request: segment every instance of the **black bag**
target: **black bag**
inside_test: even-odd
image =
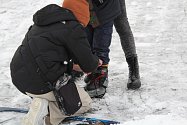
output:
[[[53,91],[55,97],[59,108],[64,114],[69,116],[74,114],[75,113],[81,108],[82,104],[78,91],[73,79],[70,78],[70,76],[64,75],[64,76],[60,78],[57,82],[55,87]]]

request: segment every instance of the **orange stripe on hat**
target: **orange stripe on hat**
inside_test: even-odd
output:
[[[63,7],[68,9],[71,10],[79,22],[85,26],[87,26],[87,25],[89,22],[90,18],[89,5],[87,1],[88,0],[64,0],[62,7],[63,5]]]

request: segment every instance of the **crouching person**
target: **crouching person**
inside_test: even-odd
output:
[[[10,65],[12,81],[19,91],[33,98],[32,100],[28,114],[23,118],[22,123],[24,125],[42,125],[47,124],[57,125],[66,117],[72,115],[78,115],[85,112],[90,109],[91,100],[88,94],[81,88],[76,85],[70,75],[73,68],[73,62],[79,65],[83,72],[87,73],[92,72],[97,69],[100,61],[97,57],[92,54],[87,37],[84,31],[84,27],[88,24],[89,20],[89,8],[88,4],[86,0],[76,0],[72,3],[74,4],[68,3],[72,0],[64,0],[63,7],[56,5],[52,4],[45,7],[35,13],[33,17],[34,24],[30,27],[28,32],[27,32],[23,41],[16,51],[13,57]],[[46,118],[50,120],[46,124]]]

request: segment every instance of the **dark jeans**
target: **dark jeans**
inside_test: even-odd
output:
[[[120,1],[121,9],[122,13],[114,20],[114,25],[118,34],[119,34],[122,47],[125,54],[126,58],[136,55],[136,50],[133,34],[130,27],[127,16],[126,9],[125,0],[118,0]]]
[[[109,22],[103,25],[99,26],[95,28],[94,28],[90,25],[87,26],[86,29],[87,34],[88,38],[89,41],[91,46],[92,52],[100,58],[103,62],[103,64],[108,64],[110,60],[109,58],[109,54],[110,50],[109,47],[111,43],[112,36],[113,30],[113,21],[112,21],[110,22]]]

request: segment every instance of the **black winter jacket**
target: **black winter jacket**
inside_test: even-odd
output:
[[[12,81],[15,86],[23,93],[28,92],[34,94],[43,94],[51,91],[46,83],[48,81],[52,83],[56,82],[58,78],[66,72],[69,67],[67,63],[71,60],[75,61],[79,64],[83,71],[88,72],[92,72],[97,68],[98,64],[98,57],[94,56],[91,51],[87,37],[82,26],[76,19],[72,12],[66,9],[53,4],[52,4],[43,8],[34,14],[33,18],[34,24],[29,30],[25,36],[24,40],[15,53],[12,60],[10,65]],[[41,75],[41,74],[45,74],[45,78]]]
[[[98,4],[98,1],[100,0],[92,0],[94,11],[95,11],[100,24],[100,25],[104,24],[113,20],[122,13],[121,12],[120,4],[119,0],[102,0],[105,1],[101,4]]]

